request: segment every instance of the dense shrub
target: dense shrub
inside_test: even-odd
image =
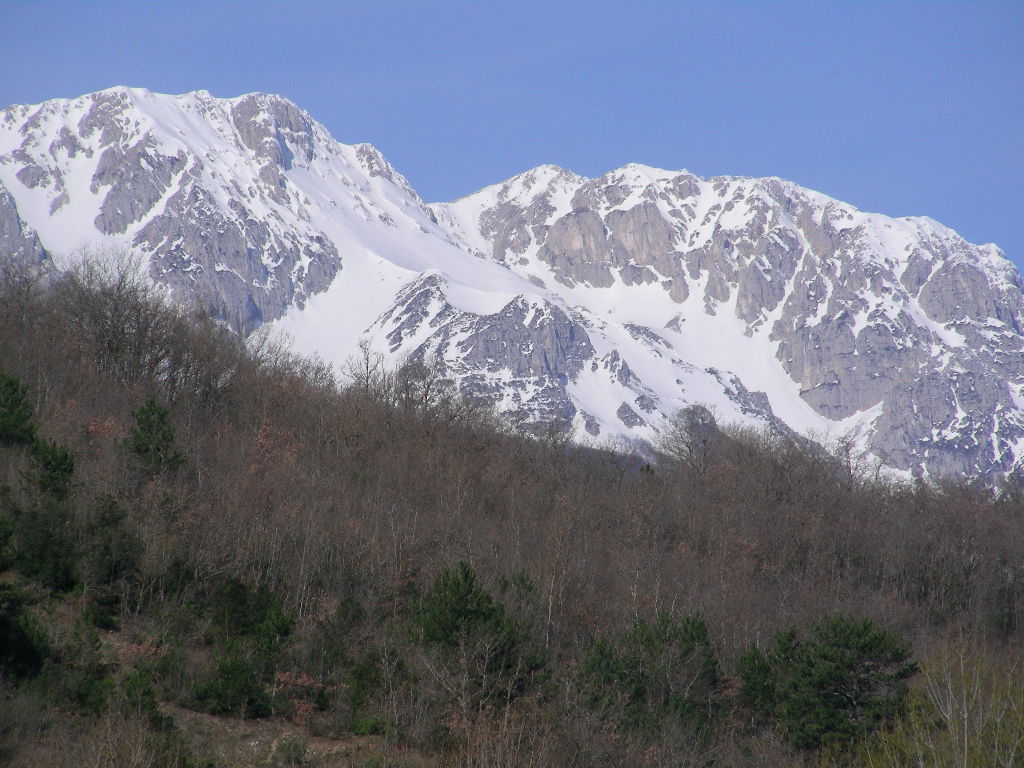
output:
[[[150,471],[173,470],[185,462],[185,455],[175,444],[175,430],[168,420],[169,410],[151,397],[132,415],[136,423],[132,430],[128,445],[144,467]]]
[[[82,620],[75,624],[72,634],[55,650],[54,658],[46,663],[40,673],[38,685],[59,707],[73,713],[96,716],[105,710],[116,687],[113,675],[114,668],[103,647],[95,628]]]
[[[622,730],[657,732],[668,718],[691,728],[700,730],[709,724],[714,712],[713,694],[718,680],[717,664],[705,622],[698,616],[673,617],[665,612],[659,612],[652,623],[639,618],[617,643],[604,638],[596,642],[581,661],[580,678],[590,704],[601,716]]]
[[[294,618],[282,610],[279,597],[263,585],[255,590],[236,578],[228,578],[217,585],[211,598],[209,613],[217,629],[216,640],[218,650],[212,671],[195,688],[192,698],[193,705],[216,714],[228,714],[251,718],[269,716],[274,710],[274,701],[267,687],[279,667],[294,624]]]
[[[382,676],[379,653],[375,650],[369,650],[358,662],[353,665],[345,677],[346,691],[349,706],[355,719],[365,705],[378,691],[382,684]]]
[[[69,448],[42,440],[38,440],[31,446],[29,478],[40,492],[58,501],[66,500],[70,492],[71,480],[74,470],[74,456]]]
[[[530,646],[529,640],[500,604],[478,583],[475,571],[464,561],[456,566],[444,569],[438,574],[431,588],[423,597],[415,617],[418,642],[435,652],[445,666],[447,675],[454,685],[447,684],[463,716],[473,709],[508,700],[523,693],[531,678],[542,666],[543,660]]]
[[[83,543],[81,547],[82,572],[92,585],[110,586],[130,577],[137,571],[144,546],[136,534],[127,527],[125,511],[112,496],[104,496],[99,499],[82,532]]]
[[[24,385],[16,379],[0,371],[0,445],[32,445],[36,440],[36,427],[33,421],[33,410]]]
[[[78,556],[73,517],[67,505],[57,500],[45,498],[26,508],[16,507],[10,510],[11,520],[11,548],[14,565],[21,573],[59,591],[68,591],[78,583],[77,560]]]
[[[212,674],[196,688],[192,703],[199,708],[215,714],[234,715],[246,718],[268,717],[273,712],[273,703],[266,685],[266,676],[246,651],[236,643],[228,643],[217,659]]]
[[[209,601],[209,613],[222,637],[229,639],[241,637],[253,638],[261,644],[269,646],[277,645],[290,634],[295,619],[282,609],[280,597],[264,584],[254,589],[236,577],[228,577],[216,584]]]
[[[800,641],[794,629],[778,632],[767,655],[754,647],[740,662],[739,669],[742,680],[742,696],[747,704],[780,723],[793,745],[804,748],[815,748],[829,741],[847,741],[883,724],[901,711],[906,697],[905,681],[917,669],[909,659],[909,648],[903,641],[867,620],[858,620],[838,615],[820,621],[812,629],[808,638]]]
[[[416,619],[423,643],[441,647],[450,655],[479,640],[489,649],[489,667],[496,669],[513,664],[519,640],[517,630],[503,607],[494,601],[490,594],[478,584],[476,573],[468,564],[462,562],[453,568],[446,568],[438,574],[429,592],[425,595]]]
[[[49,646],[44,634],[38,623],[27,610],[25,596],[12,585],[0,584],[0,677],[5,677],[16,681],[28,679],[38,674],[50,653]]]

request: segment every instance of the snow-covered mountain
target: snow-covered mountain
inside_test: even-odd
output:
[[[855,434],[860,445],[896,469],[938,475],[986,475],[1024,463],[1024,283],[996,246],[974,246],[932,220],[874,215],[779,179],[711,178],[629,165],[592,180],[546,165],[452,203],[427,206],[372,145],[341,145],[307,114],[282,97],[257,94],[220,100],[205,92],[171,96],[117,87],[76,99],[7,108],[0,116],[0,256],[37,262],[88,247],[98,252],[132,249],[146,258],[150,277],[182,301],[198,302],[243,334],[267,323],[292,335],[298,349],[341,364],[365,341],[395,361],[419,361],[433,366],[471,397],[492,404],[529,430],[572,429],[579,439],[630,447],[655,440],[667,417],[690,404],[713,405],[717,418],[817,436]]]

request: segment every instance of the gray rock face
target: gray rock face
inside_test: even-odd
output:
[[[608,287],[614,283],[610,266],[613,262],[613,250],[608,238],[608,233],[601,218],[593,211],[582,210],[569,213],[555,221],[547,231],[544,243],[538,253],[538,257],[552,266],[558,279],[570,285],[574,282],[583,282],[596,287]]]
[[[44,266],[50,259],[49,255],[42,246],[37,233],[26,225],[19,215],[12,197],[4,186],[0,183],[0,270],[9,267],[17,268],[26,267],[34,268]]]
[[[621,422],[630,428],[642,426],[645,422],[628,403],[624,402],[617,409],[616,414]]]
[[[266,321],[278,317],[292,304],[301,305],[307,296],[326,290],[340,267],[339,255],[333,243],[322,233],[301,237],[287,231],[279,232],[253,219],[243,205],[235,205],[236,216],[225,216],[199,181],[199,174],[193,169],[188,180],[169,198],[163,211],[148,221],[133,238],[133,245],[150,254],[150,267],[154,278],[171,286],[181,295],[196,297],[214,316],[227,322],[242,333],[249,333]]]
[[[460,356],[467,363],[485,367],[489,370],[508,370],[515,376],[550,377],[564,381],[575,376],[594,352],[585,330],[573,321],[557,306],[549,305],[537,308],[518,298],[496,314],[484,316],[469,335],[459,343]]]
[[[370,335],[386,338],[392,353],[404,354],[410,362],[427,365],[455,383],[462,394],[474,402],[498,407],[527,432],[545,433],[552,428],[567,429],[578,412],[566,387],[595,353],[585,329],[558,307],[547,303],[533,304],[520,296],[492,314],[477,314],[456,309],[445,296],[446,281],[437,274],[427,274],[403,289],[394,306],[384,313],[370,330]]]
[[[92,178],[92,192],[108,187],[99,215],[95,219],[95,227],[104,234],[124,234],[130,225],[140,221],[161,199],[187,163],[183,151],[171,157],[158,152],[156,139],[150,134],[125,149],[116,144],[108,146],[100,156],[97,168]]]

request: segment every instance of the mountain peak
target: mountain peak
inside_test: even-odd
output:
[[[685,170],[672,171],[635,162],[631,162],[604,174],[603,178],[623,178],[634,182],[647,183],[671,179],[681,175],[693,175]]]
[[[181,301],[196,302],[243,335],[267,323],[292,334],[300,350],[342,365],[364,340],[393,358],[430,365],[467,397],[500,409],[524,429],[566,428],[582,438],[631,449],[656,440],[672,413],[695,404],[714,406],[719,421],[759,426],[778,434],[848,434],[855,449],[905,473],[986,475],[1024,466],[1024,282],[996,246],[975,246],[924,216],[899,219],[873,214],[779,178],[701,177],[632,162],[591,179],[555,165],[540,165],[452,203],[425,206],[403,177],[372,144],[341,145],[313,118],[285,97],[260,92],[220,99],[203,90],[173,96],[119,85],[88,96],[8,108],[0,114],[0,256],[35,263],[88,245],[97,252],[132,250],[146,260],[149,278]]]

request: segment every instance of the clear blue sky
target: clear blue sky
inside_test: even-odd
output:
[[[548,161],[591,176],[632,161],[701,174],[778,175],[871,210],[897,215],[930,215],[976,242],[997,242],[1020,267],[1024,261],[1024,0],[1013,2],[599,2],[487,2],[323,2],[303,1],[192,2],[0,0],[0,104],[32,103],[123,84],[176,93],[203,88],[223,97],[258,90],[281,93],[305,108],[342,142],[372,141],[429,201],[451,199]]]

